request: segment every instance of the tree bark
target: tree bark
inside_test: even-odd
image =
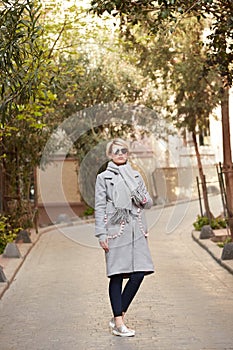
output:
[[[198,167],[199,174],[201,181],[203,197],[204,204],[206,215],[208,218],[210,224],[210,222],[213,217],[213,215],[210,210],[207,192],[207,188],[206,184],[205,177],[202,164],[199,150],[197,142],[196,132],[194,130],[192,133],[192,139],[193,139],[196,156]]]
[[[223,171],[225,179],[226,189],[226,194],[227,204],[226,202],[228,216],[229,226],[232,238],[233,240],[233,171],[232,156],[231,147],[230,132],[229,109],[229,87],[224,87],[221,100],[221,107],[222,125],[223,147]]]

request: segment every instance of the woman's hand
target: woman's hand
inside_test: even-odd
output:
[[[145,196],[142,202],[143,205],[147,203],[147,198]]]
[[[109,251],[108,240],[107,238],[105,241],[99,241],[100,246],[102,247],[105,252],[108,252]]]

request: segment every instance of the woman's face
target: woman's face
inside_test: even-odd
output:
[[[128,158],[128,149],[121,145],[114,145],[112,146],[112,150],[111,157],[113,162],[118,165],[122,165],[122,164],[126,163],[126,162]]]

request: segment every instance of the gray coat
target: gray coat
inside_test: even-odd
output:
[[[101,240],[108,238],[109,252],[105,253],[107,276],[110,277],[111,275],[123,273],[126,277],[129,273],[137,271],[143,271],[147,274],[155,272],[148,246],[147,237],[147,225],[146,223],[144,209],[140,208],[133,204],[133,207],[130,215],[129,222],[121,224],[111,224],[110,219],[114,212],[114,206],[112,201],[112,197],[115,180],[119,175],[109,170],[107,170],[97,175],[95,194],[95,235]],[[152,200],[147,191],[141,175],[136,171],[134,171],[135,178],[139,185],[141,185],[147,201],[143,208],[148,209],[152,206]]]

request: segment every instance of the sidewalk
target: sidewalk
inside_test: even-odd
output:
[[[199,239],[200,232],[198,231],[192,231],[192,236],[194,240],[211,255],[213,259],[217,261],[221,266],[227,270],[232,274],[233,274],[233,260],[223,260],[221,259],[223,248],[221,248],[215,243],[209,239]],[[226,230],[220,229],[222,230],[213,230],[215,236],[217,236],[221,234],[226,234]]]

